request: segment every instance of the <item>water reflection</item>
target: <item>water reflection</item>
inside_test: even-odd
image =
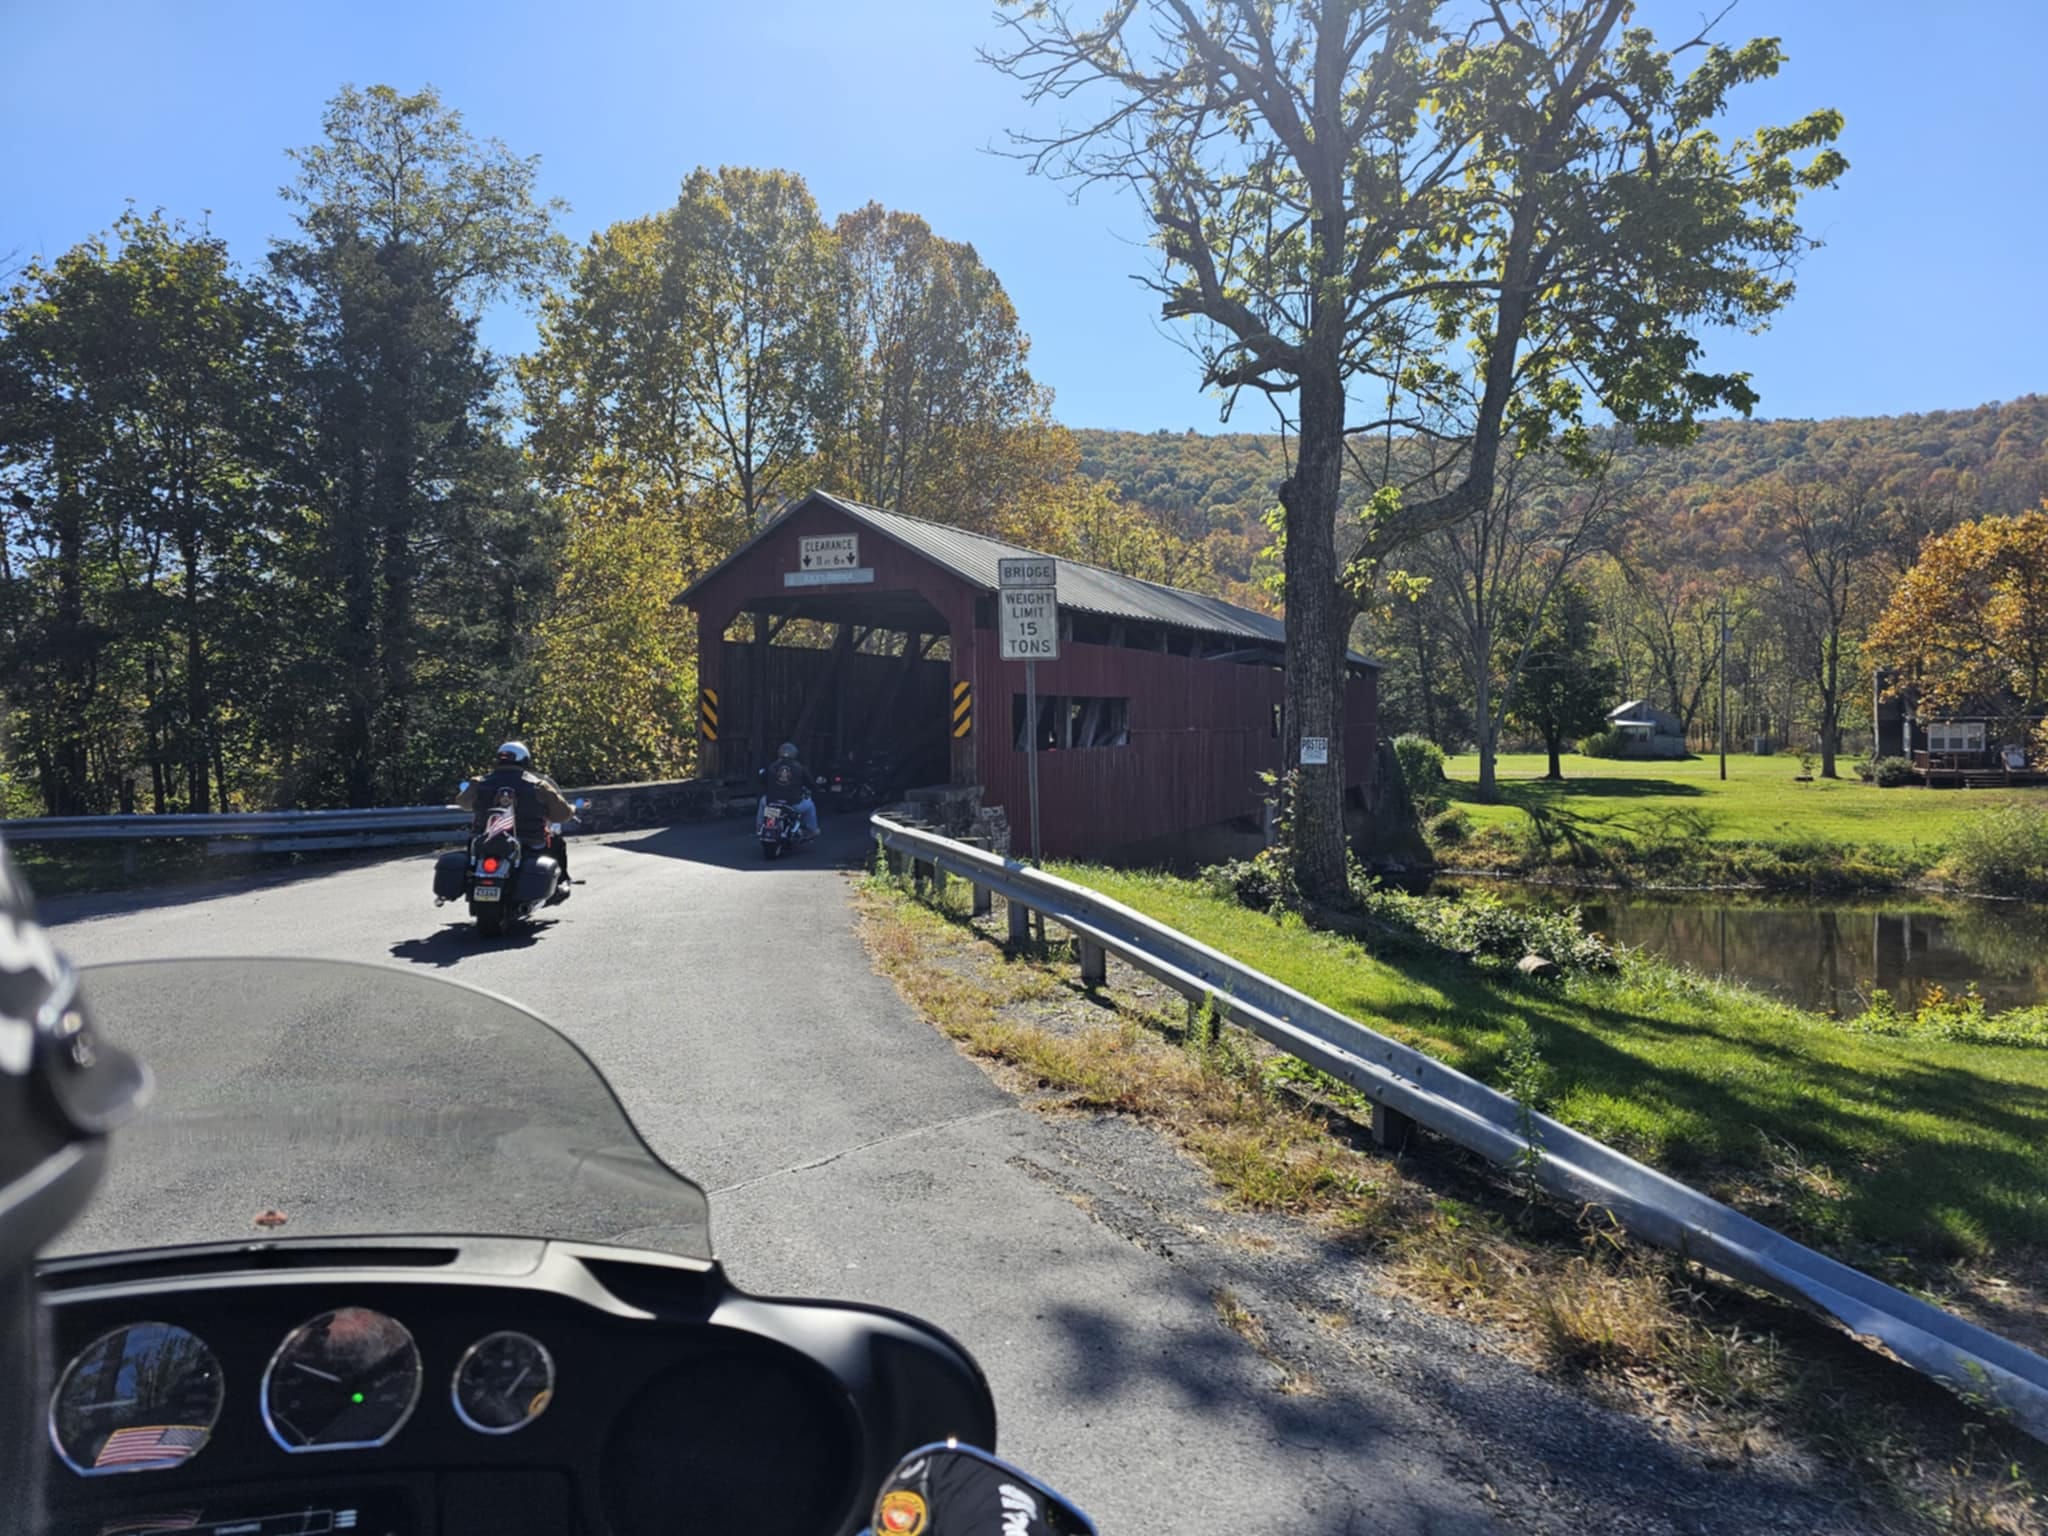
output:
[[[1742,902],[1710,896],[1659,897],[1567,892],[1552,888],[1488,882],[1471,885],[1544,906],[1580,905],[1586,926],[1619,943],[1649,951],[1708,974],[1748,982],[1806,1008],[1860,1011],[1873,989],[1884,988],[1904,1007],[1919,1001],[1934,985],[1958,994],[1974,981],[1994,1010],[2048,1001],[2048,909],[2019,903],[1916,903],[1910,907],[1835,904]]]

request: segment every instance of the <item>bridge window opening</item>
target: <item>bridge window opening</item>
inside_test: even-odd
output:
[[[1129,698],[1050,695],[1038,697],[1037,745],[1040,751],[1077,750],[1129,746]],[[1013,743],[1020,752],[1032,746],[1026,696],[1020,693],[1012,695]]]

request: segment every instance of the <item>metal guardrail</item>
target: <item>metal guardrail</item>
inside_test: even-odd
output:
[[[470,825],[470,814],[450,805],[414,807],[206,814],[134,815],[39,818],[0,821],[0,835],[10,842],[113,841],[130,843],[152,839],[208,838],[208,853],[370,846],[455,839]]]
[[[2048,1359],[1826,1256],[1384,1035],[1104,895],[978,849],[877,815],[870,822],[884,849],[975,885],[978,909],[992,893],[1010,903],[1012,938],[1023,936],[1025,911],[1036,911],[1077,937],[1083,977],[1101,978],[1104,953],[1113,953],[1191,998],[1212,997],[1222,1015],[1358,1089],[1383,1111],[1411,1120],[1498,1164],[1523,1166],[1535,1147],[1534,1180],[1562,1198],[1609,1210],[1631,1233],[1742,1282],[1822,1310],[1857,1335],[1876,1339],[1906,1363],[1956,1390],[1995,1404],[2036,1439],[2048,1440]]]

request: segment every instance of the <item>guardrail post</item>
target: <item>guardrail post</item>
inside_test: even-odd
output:
[[[935,861],[930,865],[931,873],[933,900],[936,905],[944,906],[948,878],[946,870]]]
[[[972,884],[972,916],[981,917],[989,915],[992,909],[992,893],[988,887],[977,882]]]
[[[913,857],[910,863],[913,895],[921,895],[931,878],[933,866],[929,862]]]
[[[1006,898],[1008,921],[1008,944],[1013,949],[1021,949],[1028,945],[1030,937],[1029,909],[1013,898]]]
[[[1085,988],[1099,987],[1106,982],[1106,950],[1100,945],[1083,938],[1076,938],[1081,982]]]
[[[1410,1116],[1376,1101],[1372,1106],[1371,1133],[1375,1144],[1381,1149],[1398,1152],[1406,1149],[1415,1136],[1416,1123]]]

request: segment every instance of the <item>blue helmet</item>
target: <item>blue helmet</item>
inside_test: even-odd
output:
[[[531,763],[531,753],[524,743],[516,741],[508,741],[499,747],[496,756],[498,763],[512,763],[524,766]]]

